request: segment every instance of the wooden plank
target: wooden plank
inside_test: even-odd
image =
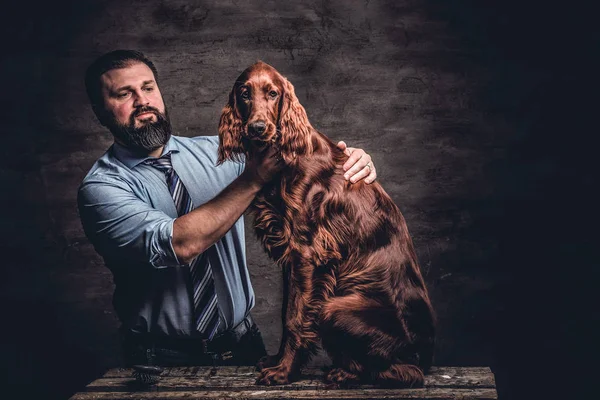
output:
[[[210,377],[205,376],[189,377],[177,377],[161,376],[160,380],[155,386],[160,390],[201,390],[211,388],[218,389],[225,388],[238,390],[245,389],[251,390],[256,389],[255,380],[258,374],[254,373],[250,376],[221,376],[217,375]],[[493,377],[489,375],[480,378],[464,377],[453,377],[447,376],[428,376],[425,383],[425,387],[472,388],[495,388]],[[134,381],[132,377],[126,378],[100,378],[87,386],[86,391],[126,391],[130,389]],[[289,384],[272,387],[266,387],[266,390],[312,390],[327,389],[328,385],[320,379],[305,378]],[[371,388],[376,386],[370,385],[352,385],[351,388]]]
[[[448,374],[446,375],[478,375],[491,374],[490,367],[449,367],[432,367],[428,375]],[[196,366],[192,367],[165,367],[162,375],[177,376],[195,376],[209,373],[213,367],[203,366]],[[222,366],[218,368],[218,375],[236,375],[250,373],[256,373],[254,366]],[[130,376],[133,370],[130,368],[114,368],[107,371],[103,376],[104,378],[115,377],[125,377]],[[304,375],[322,375],[323,371],[319,368],[305,368],[302,370]]]
[[[175,368],[165,368],[157,385],[141,386],[132,376],[133,369],[123,368],[111,369],[101,378],[89,384],[84,392],[75,394],[70,400],[107,399],[186,399],[192,398],[251,399],[338,399],[342,400],[361,399],[440,399],[456,400],[497,399],[494,376],[489,367],[434,367],[426,377],[425,388],[415,389],[386,389],[370,385],[363,385],[341,389],[335,389],[323,382],[323,371],[319,369],[305,369],[301,380],[287,385],[266,387],[256,386],[254,382],[259,373],[252,367],[218,367],[215,375],[211,375],[212,367],[179,367]]]
[[[75,395],[69,400],[116,400],[121,399],[125,400],[138,399],[159,400],[163,399],[167,400],[200,398],[211,399],[229,399],[244,400],[248,399],[259,400],[318,399],[334,400],[395,399],[466,400],[497,400],[496,389],[467,389],[445,388],[425,388],[423,389],[400,389],[396,390],[382,389],[325,390],[265,390],[261,389],[255,390],[231,391],[210,390],[200,391],[171,391],[163,392],[159,391],[137,392],[83,392]]]
[[[211,376],[211,367],[178,367],[176,368],[165,368],[158,385],[165,388],[170,387],[181,387],[191,390],[213,387],[217,388],[224,387],[251,389],[255,387],[254,382],[258,374],[253,367],[218,367],[216,375]],[[488,367],[434,367],[425,378],[425,387],[442,387],[491,388],[495,387],[494,375]],[[88,386],[88,390],[109,390],[104,388],[124,388],[132,379],[132,369],[118,368],[109,371],[101,378],[93,382]],[[300,380],[284,387],[291,389],[318,389],[325,386],[322,380],[323,371],[319,369],[305,369]],[[368,387],[366,384],[360,387]]]

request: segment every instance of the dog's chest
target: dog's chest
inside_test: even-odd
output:
[[[289,247],[293,239],[293,224],[290,218],[290,207],[281,194],[279,186],[267,186],[257,196],[253,204],[253,211],[255,215],[254,227],[257,235],[270,257],[277,262],[284,262],[284,258],[289,254]]]

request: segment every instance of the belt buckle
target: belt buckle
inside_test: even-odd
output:
[[[250,314],[246,315],[243,320],[232,330],[234,333],[236,337],[236,341],[246,334],[251,331],[252,323],[250,318]]]

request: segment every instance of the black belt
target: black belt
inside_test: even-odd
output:
[[[232,350],[242,337],[249,333],[254,325],[254,321],[249,313],[243,320],[234,327],[217,335],[211,340],[206,339],[199,336],[193,337],[180,337],[158,336],[147,334],[128,333],[124,339],[127,344],[131,346],[140,347],[151,350],[165,349],[183,352],[193,355],[198,355],[205,354],[214,357],[214,354],[228,354],[222,357],[231,357]]]
[[[133,364],[134,372],[133,376],[141,383],[155,383],[163,369],[153,364],[156,355],[163,352],[176,353],[184,353],[197,359],[202,358],[211,363],[213,367],[212,374],[216,373],[216,368],[219,363],[234,358],[236,346],[244,336],[250,333],[255,325],[249,313],[239,324],[232,328],[215,336],[212,340],[204,339],[200,337],[188,337],[176,338],[164,336],[160,337],[131,333],[125,337],[125,341],[129,346],[143,351],[146,355],[146,364]]]
[[[243,320],[234,327],[217,335],[211,340],[205,340],[205,352],[210,351],[211,347],[214,348],[220,347],[223,345],[233,344],[238,343],[243,336],[250,332],[252,327],[254,326],[254,321],[249,313]]]

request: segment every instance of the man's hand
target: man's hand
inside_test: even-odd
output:
[[[256,149],[246,161],[246,166],[243,174],[253,183],[258,185],[261,187],[273,179],[276,174],[282,169],[283,165],[280,158],[278,156],[278,151],[269,146],[265,149]]]
[[[179,262],[188,263],[226,234],[251,203],[256,195],[266,183],[273,179],[282,167],[282,163],[276,156],[276,152],[272,149],[257,151],[247,158],[244,172],[213,199],[190,212],[177,218],[173,224],[173,236],[172,243]]]
[[[344,141],[340,141],[337,145],[349,158],[343,166],[345,172],[344,176],[346,180],[350,180],[350,182],[355,183],[363,179],[365,183],[370,184],[378,177],[370,155],[363,150],[350,147],[348,147]]]

